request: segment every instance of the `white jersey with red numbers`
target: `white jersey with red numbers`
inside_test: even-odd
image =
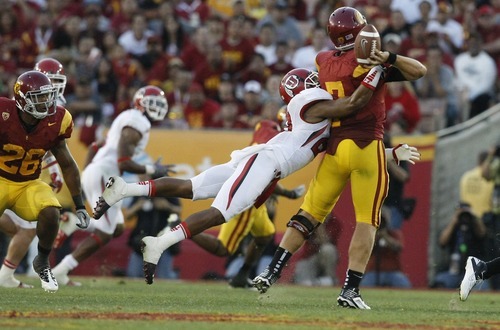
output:
[[[317,154],[325,150],[326,144],[326,140],[329,136],[329,132],[331,123],[330,119],[326,119],[320,122],[314,124],[306,122],[303,118],[303,113],[313,104],[319,101],[328,100],[332,100],[332,95],[320,88],[313,88],[303,90],[290,101],[287,107],[287,130],[280,133],[263,145],[251,146],[242,150],[234,151],[231,155],[233,161],[237,161],[244,157],[264,149],[274,151],[279,164],[280,178],[284,178],[300,169],[312,161]]]
[[[215,197],[212,206],[220,211],[227,221],[233,217],[251,207],[267,193],[270,185],[278,179],[286,177],[311,162],[318,153],[324,150],[328,138],[331,121],[327,119],[313,124],[306,122],[303,118],[303,113],[314,103],[325,100],[332,100],[332,96],[322,89],[317,88],[313,89],[306,89],[293,98],[288,105],[288,119],[291,130],[279,133],[265,144],[260,144],[234,151],[229,162],[215,166],[203,172],[191,179],[193,190],[193,200],[205,199]]]
[[[107,134],[105,145],[98,150],[91,163],[86,167],[82,173],[82,187],[88,201],[97,201],[102,194],[106,183],[111,176],[120,176],[121,174],[118,165],[118,146],[121,136],[122,130],[127,127],[137,130],[142,136],[134,151],[135,156],[143,152],[148,142],[151,128],[151,124],[142,111],[131,109],[123,112],[114,120]],[[125,223],[121,210],[122,200],[112,206],[99,221],[92,221],[88,230],[92,231],[98,229],[108,234],[113,234],[117,224]]]

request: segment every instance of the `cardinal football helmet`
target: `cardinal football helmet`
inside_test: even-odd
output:
[[[51,81],[53,86],[56,87],[57,91],[59,95],[63,95],[66,86],[67,78],[64,73],[64,69],[62,64],[58,60],[51,58],[45,58],[38,61],[35,65],[34,70],[39,71],[43,73],[48,76]]]
[[[134,107],[137,109],[147,113],[150,118],[155,121],[160,121],[164,119],[168,111],[168,103],[164,92],[159,88],[155,86],[149,85],[139,89],[135,94],[133,100]]]
[[[57,89],[52,84],[49,78],[44,74],[35,70],[22,73],[17,79],[14,85],[14,97],[17,107],[24,112],[28,113],[37,119],[42,119],[55,113],[56,107]]]
[[[305,89],[312,88],[319,88],[320,86],[318,75],[316,72],[303,68],[297,68],[290,71],[282,78],[279,89],[282,100],[287,104],[291,101],[291,99]]]
[[[327,32],[336,49],[343,51],[354,48],[355,39],[360,31],[367,23],[365,17],[357,10],[351,7],[340,7],[331,14],[327,26]]]

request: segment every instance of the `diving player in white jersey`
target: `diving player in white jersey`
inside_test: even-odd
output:
[[[116,117],[109,130],[105,142],[82,173],[82,184],[87,200],[95,200],[101,195],[106,182],[109,177],[119,175],[125,171],[138,174],[147,173],[157,177],[167,175],[170,167],[158,164],[152,165],[142,165],[132,161],[133,157],[143,152],[148,143],[151,126],[151,121],[159,121],[163,120],[168,110],[168,104],[164,92],[156,86],[146,86],[141,88],[135,93],[133,101],[133,108],[125,111]],[[70,281],[68,273],[80,263],[106,244],[114,237],[120,236],[123,231],[124,218],[121,209],[121,203],[117,203],[104,214],[104,218],[99,221],[92,220],[88,230],[91,234],[85,239],[53,269],[53,273],[60,285],[70,285],[75,282]]]
[[[110,178],[102,197],[98,201],[94,211],[94,216],[97,220],[110,206],[129,196],[172,196],[197,200],[215,197],[210,208],[189,216],[185,221],[160,237],[145,237],[143,241],[144,275],[148,284],[152,284],[156,265],[163,251],[173,244],[197,234],[207,229],[221,224],[255,204],[257,208],[267,197],[276,182],[301,168],[310,162],[316,154],[324,150],[324,144],[329,133],[330,119],[344,117],[352,114],[368,102],[382,74],[382,67],[374,67],[367,76],[368,77],[352,96],[334,101],[331,95],[320,88],[317,73],[302,68],[294,69],[285,75],[280,84],[280,93],[284,101],[288,104],[287,115],[289,131],[282,132],[266,143],[235,151],[231,155],[231,160],[227,163],[215,166],[188,180],[165,177],[144,182],[126,184],[124,180],[116,176]]]

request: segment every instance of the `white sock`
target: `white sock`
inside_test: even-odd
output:
[[[17,267],[17,265],[15,265],[10,262],[6,259],[4,259],[4,261],[0,269],[0,279],[6,279],[14,275],[14,273]]]
[[[5,259],[0,269],[0,286],[3,287],[13,288],[19,286],[20,282],[19,280],[15,279],[14,274],[15,270],[18,266],[11,263],[7,260]]]
[[[53,273],[61,274],[65,274],[66,275],[72,270],[77,267],[79,263],[78,262],[72,255],[73,254],[67,254],[63,259],[57,266],[53,268]]]
[[[141,181],[143,182],[133,183],[128,183],[127,186],[125,194],[126,197],[143,196],[147,196],[147,197],[151,195],[151,182],[149,181]]]
[[[188,235],[186,233],[184,228],[185,227],[180,224],[170,230],[172,231],[167,232],[158,238],[159,246],[161,249],[165,250],[171,246],[187,238]]]

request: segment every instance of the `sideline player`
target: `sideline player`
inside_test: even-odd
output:
[[[72,116],[67,110],[56,104],[57,90],[46,75],[37,71],[29,71],[20,75],[14,84],[14,99],[0,98],[2,112],[0,144],[3,148],[0,152],[0,179],[2,188],[0,192],[0,210],[2,214],[7,208],[26,221],[37,221],[36,233],[39,239],[37,255],[33,261],[33,268],[40,278],[43,290],[54,292],[58,290],[58,284],[53,275],[49,263],[49,255],[57,233],[61,206],[48,184],[40,180],[42,157],[49,151],[53,154],[61,169],[75,204],[79,227],[86,228],[90,222],[90,218],[85,209],[81,190],[79,169],[67,146],[66,141],[71,135],[73,128]]]
[[[346,185],[350,181],[356,218],[356,226],[349,248],[349,263],[345,281],[337,301],[339,306],[362,309],[370,309],[359,294],[359,286],[373,247],[375,235],[380,222],[380,211],[388,190],[388,180],[386,156],[383,143],[385,112],[384,94],[385,88],[384,84],[379,84],[368,104],[352,116],[333,121],[331,127],[326,153],[309,187],[298,213],[292,217],[272,261],[266,270],[254,279],[255,285],[262,294],[279,278],[282,270],[287,261],[304,243],[332,210]],[[359,11],[350,7],[337,8],[330,16],[326,30],[337,50],[319,52],[316,59],[321,86],[338,100],[349,97],[370,74],[367,69],[358,64],[353,50],[356,36],[367,23]],[[415,80],[426,74],[426,68],[419,61],[389,52],[375,50],[368,61],[370,65],[384,64],[387,70],[384,81]],[[394,147],[395,152],[409,146]]]
[[[137,195],[142,196],[174,196],[196,200],[215,197],[212,207],[189,216],[185,221],[160,237],[145,237],[143,251],[145,277],[148,284],[153,282],[155,266],[163,251],[173,244],[197,234],[211,227],[219,225],[253,206],[259,207],[267,198],[277,182],[305,166],[312,161],[317,154],[324,150],[324,144],[328,138],[331,119],[352,115],[358,109],[367,104],[383,72],[382,67],[373,67],[370,72],[371,76],[349,97],[334,102],[330,94],[320,88],[317,73],[304,69],[292,69],[282,80],[280,86],[280,94],[288,105],[287,116],[289,131],[282,132],[266,143],[248,147],[244,149],[233,151],[229,162],[212,167],[189,180],[170,178],[162,178],[134,184],[127,184],[119,177],[110,178],[103,196],[99,200],[94,211],[97,218],[111,205],[125,197]]]
[[[97,144],[98,149],[96,154],[85,168],[82,174],[82,183],[85,194],[88,200],[96,200],[102,193],[106,180],[111,176],[115,176],[125,172],[141,174],[146,173],[156,177],[166,175],[170,167],[159,164],[151,165],[142,165],[135,162],[132,158],[142,152],[148,144],[151,126],[151,121],[162,121],[168,112],[168,104],[164,92],[158,87],[149,85],[138,89],[134,95],[133,108],[123,112],[115,118],[108,132],[105,143],[101,142]],[[120,202],[108,210],[101,221],[91,221],[91,226],[86,230],[92,234],[87,237],[69,254],[65,256],[53,270],[54,275],[61,285],[81,285],[70,280],[68,273],[79,265],[78,264],[89,257],[112,239],[121,235],[124,228],[124,220]],[[71,235],[71,231],[66,231],[67,236]],[[78,228],[73,227],[73,232]]]

